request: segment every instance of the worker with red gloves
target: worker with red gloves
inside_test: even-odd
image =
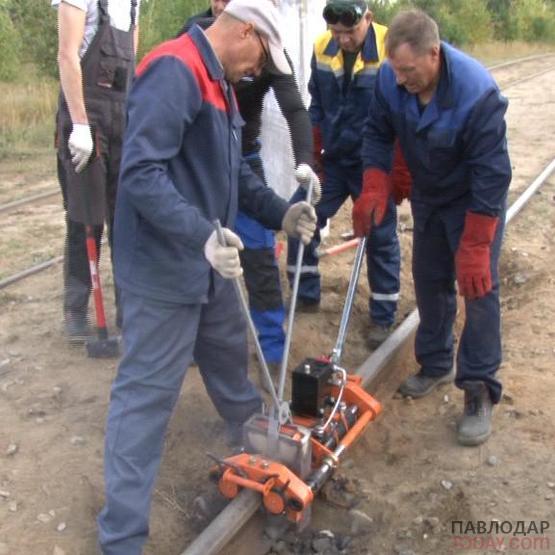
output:
[[[322,184],[322,197],[316,208],[319,229],[324,227],[328,219],[334,216],[347,198],[358,198],[362,185],[362,136],[378,69],[385,58],[384,39],[387,28],[374,22],[365,0],[329,0],[322,14],[329,28],[315,41],[309,85],[311,100],[309,111],[313,128],[315,168],[320,175]],[[399,295],[400,251],[397,229],[397,217],[395,203],[392,196],[388,201],[383,221],[372,229],[367,242],[368,279],[370,288],[368,343],[373,350],[388,336],[394,321]],[[316,250],[321,239],[318,231],[311,244],[305,249],[298,295],[298,308],[308,312],[318,310],[321,296],[320,275]],[[288,251],[288,274],[291,281],[294,275],[298,241],[290,240]],[[305,191],[299,188],[290,200],[297,201],[304,198]]]
[[[415,351],[420,370],[400,387],[401,394],[415,398],[426,395],[439,385],[453,380],[454,339],[453,330],[457,308],[455,280],[465,303],[465,321],[457,354],[456,385],[464,390],[465,408],[458,425],[458,441],[464,445],[479,445],[490,436],[492,407],[501,398],[501,384],[496,376],[501,360],[501,344],[498,263],[504,226],[506,199],[511,177],[511,166],[507,150],[505,114],[508,105],[490,74],[475,60],[440,40],[436,22],[420,10],[400,12],[391,23],[385,43],[388,61],[380,68],[364,135],[363,156],[365,170],[363,190],[353,209],[354,228],[357,235],[366,234],[371,227],[380,223],[392,194],[399,199],[410,192],[388,179],[394,140],[398,137],[413,183],[410,195],[414,223],[413,274],[420,320],[415,341]]]

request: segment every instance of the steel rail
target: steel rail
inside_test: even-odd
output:
[[[11,276],[0,281],[0,290],[22,279],[40,272],[62,261],[64,256],[59,256],[38,264]]]
[[[492,70],[499,69],[507,67],[528,61],[544,58],[550,57],[555,55],[555,52],[546,52],[548,53],[537,54],[511,60],[503,62],[488,66],[488,70]]]
[[[518,79],[503,85],[503,91],[514,86],[535,78],[550,72],[555,69],[555,65],[530,75],[524,78]]]
[[[60,194],[60,190],[57,189],[52,191],[48,191],[20,199],[10,202],[0,206],[0,213],[8,212],[16,209],[22,206]]]
[[[180,555],[216,555],[228,543],[235,537],[241,527],[251,518],[261,505],[260,497],[256,491],[242,490],[240,494],[232,501],[226,507],[218,516]],[[409,315],[394,331],[363,363],[354,373],[362,377],[362,382],[365,388],[373,387],[380,380],[388,365],[415,332],[419,322],[418,310],[414,309]],[[506,219],[507,225],[555,170],[555,158],[546,167],[507,210]]]

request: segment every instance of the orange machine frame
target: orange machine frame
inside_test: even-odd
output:
[[[260,492],[266,509],[273,514],[285,514],[290,522],[299,523],[303,521],[314,498],[314,493],[310,486],[283,464],[268,459],[261,455],[243,453],[225,459],[213,470],[216,474],[220,491],[226,498],[233,499],[243,487]],[[346,432],[341,439],[337,438],[335,450],[331,451],[314,437],[310,438],[312,450],[312,469],[315,470],[325,464],[337,467],[340,458],[334,453],[340,448],[340,453],[352,446],[361,435],[368,424],[382,412],[382,405],[362,388],[362,377],[348,374],[342,395],[342,401],[348,406],[356,405],[358,409],[358,417],[350,429],[344,416],[338,411],[334,416],[334,421],[342,421]],[[293,423],[311,429],[320,424],[318,419],[299,416],[293,416]],[[330,394],[337,396],[340,394],[340,385],[330,385]],[[286,425],[281,428],[287,435],[292,436]]]

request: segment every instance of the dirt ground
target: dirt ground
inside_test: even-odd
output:
[[[353,532],[353,514],[332,498],[316,502],[312,529],[328,531],[351,540],[344,553],[413,554],[487,553],[495,551],[459,549],[451,528],[453,521],[549,522],[548,544],[526,544],[521,535],[520,549],[508,547],[511,535],[500,534],[506,553],[555,553],[555,409],[552,396],[555,389],[555,292],[553,230],[555,219],[555,179],[553,175],[508,228],[501,262],[504,358],[500,374],[505,386],[503,400],[494,412],[494,436],[478,449],[457,446],[454,430],[463,395],[450,385],[417,402],[394,398],[386,387],[381,393],[385,412],[350,454],[334,484],[344,486],[357,510],[369,517],[367,531]],[[95,553],[95,518],[103,502],[103,429],[116,362],[86,359],[83,349],[68,347],[61,334],[61,265],[0,291],[0,555],[91,555]],[[224,455],[222,425],[208,399],[194,367],[189,372],[166,441],[166,450],[152,505],[151,538],[144,553],[148,555],[179,554],[200,530],[192,500],[214,487],[207,480],[208,452]],[[512,201],[555,156],[555,74],[553,70],[530,81],[509,88],[509,145],[513,166]],[[63,221],[58,199],[3,215],[0,222],[2,278],[32,263],[61,253]],[[329,352],[334,344],[353,254],[345,254],[322,262],[324,299],[320,314],[298,316],[289,367],[306,357]],[[368,287],[362,277],[343,360],[346,367],[356,368],[370,355],[365,345]],[[399,321],[415,307],[410,274],[411,224],[407,206],[401,207],[400,232],[403,249],[402,299],[399,310]],[[332,223],[328,245],[339,243],[339,234],[349,229],[349,206]],[[530,67],[525,72],[511,68],[494,73],[502,86],[536,70]],[[8,189],[21,185],[22,176],[2,181],[1,202],[12,201]],[[104,259],[104,282],[111,302],[111,279]],[[405,373],[417,370],[410,355],[403,361]],[[108,301],[111,324],[114,312]]]

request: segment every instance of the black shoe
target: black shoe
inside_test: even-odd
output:
[[[491,421],[493,405],[489,391],[485,383],[476,381],[464,382],[461,386],[464,390],[464,401],[465,403],[463,415],[458,424],[458,441],[461,445],[470,446],[476,446],[481,444],[487,440],[491,433]]]
[[[318,313],[320,309],[320,301],[316,300],[299,297],[296,304],[296,311],[304,313]]]
[[[239,452],[244,449],[243,432],[243,422],[231,421],[225,421],[225,442],[227,446],[231,448],[234,453]]]
[[[415,375],[410,377],[400,386],[398,391],[404,396],[409,396],[415,398],[417,398],[425,396],[432,392],[435,388],[442,384],[449,383],[454,381],[455,374],[452,369],[448,374],[437,377],[432,377],[424,375],[421,370]]]
[[[70,344],[75,345],[80,345],[85,343],[94,337],[94,333],[89,324],[87,317],[83,315],[68,314],[65,315],[64,324],[65,334]]]
[[[369,348],[373,350],[377,349],[389,336],[393,330],[393,326],[387,326],[374,323],[371,323],[367,338],[367,343]]]

